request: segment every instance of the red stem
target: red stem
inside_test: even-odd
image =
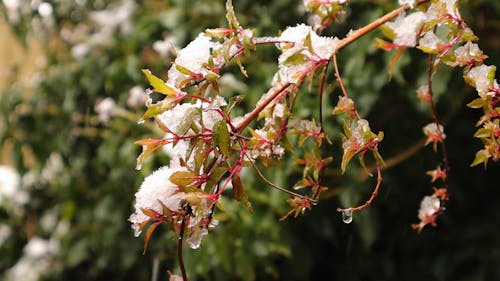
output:
[[[376,197],[377,195],[382,182],[381,169],[379,164],[377,163],[376,167],[377,171],[377,182],[375,187],[369,199],[362,205],[355,207],[347,208],[343,209],[338,207],[337,211],[341,212],[346,211],[350,211],[354,212],[355,211],[359,211],[368,207],[373,201]]]

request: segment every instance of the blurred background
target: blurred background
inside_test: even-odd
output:
[[[168,159],[159,153],[139,171],[135,170],[135,161],[141,149],[132,143],[141,138],[158,136],[150,124],[136,125],[144,109],[144,89],[148,86],[140,70],[145,67],[164,79],[175,53],[204,29],[227,25],[223,0],[119,1],[91,0],[63,1],[3,0],[0,5],[0,280],[168,280],[167,269],[178,274],[176,258],[176,237],[163,229],[155,231],[146,255],[142,255],[143,237],[135,238],[127,220],[131,212],[135,192],[145,177]],[[487,169],[469,166],[481,144],[472,137],[480,111],[465,107],[477,93],[463,83],[461,70],[441,66],[434,82],[437,109],[444,122],[452,170],[450,175],[451,199],[436,228],[428,227],[420,235],[409,226],[416,221],[421,197],[432,193],[432,184],[424,172],[435,168],[442,159],[428,147],[423,147],[421,128],[431,121],[429,110],[416,99],[416,89],[425,82],[427,57],[416,50],[406,52],[397,65],[390,81],[386,72],[392,55],[373,48],[374,38],[382,36],[377,30],[341,51],[339,61],[346,87],[375,132],[384,131],[386,137],[379,147],[385,159],[397,160],[397,164],[383,172],[384,182],[372,207],[356,214],[353,224],[343,224],[335,208],[357,204],[368,198],[374,183],[353,160],[345,176],[339,175],[341,153],[339,146],[341,123],[333,116],[325,115],[326,129],[334,143],[328,150],[335,162],[325,171],[325,184],[329,189],[313,209],[297,219],[277,221],[287,211],[286,196],[266,186],[250,171],[244,175],[244,183],[255,211],[251,213],[228,197],[222,203],[226,210],[218,214],[219,224],[204,240],[199,250],[184,249],[184,256],[190,280],[500,280],[500,205],[499,163],[489,163]],[[309,21],[299,0],[233,0],[237,16],[244,26],[254,27],[258,36],[275,35],[287,26]],[[233,66],[221,77],[221,89],[225,96],[246,95],[241,111],[248,110],[268,87],[276,66],[278,51],[272,46],[262,46],[244,63],[250,78],[243,78]],[[459,2],[463,17],[480,39],[479,46],[490,57],[485,63],[500,66],[500,1],[464,0]],[[343,37],[351,29],[357,29],[398,6],[395,0],[351,0],[344,19],[325,30],[323,34]],[[302,152],[298,151],[265,169],[266,175],[278,185],[291,187],[300,176],[302,171],[288,168]],[[316,118],[317,93],[304,91],[300,97],[298,115]],[[325,113],[336,104],[339,92],[330,73]]]

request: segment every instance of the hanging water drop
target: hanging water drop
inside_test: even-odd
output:
[[[346,209],[348,210],[341,210],[342,217],[342,221],[346,224],[350,224],[352,222],[353,218],[353,214],[352,210]]]

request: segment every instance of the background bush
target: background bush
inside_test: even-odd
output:
[[[136,1],[51,1],[52,13],[46,17],[35,1],[20,1],[16,11],[4,0],[1,7],[2,16],[26,51],[37,40],[44,55],[41,66],[27,76],[19,65],[10,69],[6,87],[0,91],[0,140],[2,164],[14,167],[21,177],[19,191],[29,195],[29,202],[21,203],[4,196],[0,202],[0,235],[0,274],[5,280],[151,280],[154,264],[159,262],[159,280],[166,280],[166,269],[176,270],[176,238],[164,230],[155,232],[147,253],[142,255],[142,239],[134,237],[127,219],[132,210],[133,196],[144,177],[166,160],[160,156],[146,163],[141,171],[135,171],[135,160],[140,151],[133,141],[156,133],[151,128],[135,124],[144,108],[127,106],[128,93],[135,86],[148,87],[140,68],[148,68],[164,78],[175,52],[162,56],[153,49],[154,42],[173,37],[181,49],[203,29],[226,25],[223,1],[208,0]],[[463,83],[460,70],[441,67],[434,82],[438,112],[444,118],[452,170],[450,176],[451,200],[436,229],[426,229],[419,235],[409,227],[415,222],[420,199],[432,189],[424,172],[434,168],[440,159],[429,147],[422,148],[397,166],[385,171],[382,189],[374,204],[356,217],[353,224],[343,225],[335,208],[360,202],[371,193],[372,181],[361,176],[361,169],[353,165],[342,178],[338,170],[341,154],[333,145],[330,150],[336,160],[327,170],[325,183],[329,188],[318,205],[304,216],[279,223],[278,219],[286,212],[286,196],[266,186],[250,172],[244,179],[254,210],[253,214],[228,199],[222,201],[227,211],[219,213],[220,224],[204,241],[200,250],[185,249],[185,257],[190,278],[197,280],[500,280],[500,241],[496,236],[500,228],[498,175],[500,171],[498,163],[490,163],[487,169],[468,168],[480,143],[472,137],[479,113],[464,106],[475,97],[474,90]],[[400,60],[390,82],[386,73],[391,55],[372,48],[373,40],[379,33],[375,31],[341,51],[338,61],[348,90],[375,131],[384,130],[386,137],[379,147],[386,160],[415,145],[423,138],[421,127],[430,121],[430,113],[416,100],[415,89],[425,81],[427,58],[420,53],[410,50]],[[308,20],[300,8],[301,1],[279,0],[234,1],[236,12],[242,25],[255,27],[258,35],[274,35],[287,26]],[[464,18],[479,37],[479,45],[490,57],[487,63],[499,66],[500,4],[495,1],[460,1]],[[251,107],[268,86],[276,67],[277,50],[262,46],[244,63],[250,75],[246,80],[236,73],[234,78],[244,83],[226,82],[222,87],[224,95],[245,94],[247,109]],[[380,0],[376,1],[352,0],[345,20],[327,29],[325,34],[343,37],[349,30],[359,28],[397,6],[397,1]],[[266,169],[266,175],[280,186],[291,186],[301,172],[284,168],[294,161],[291,157]],[[107,123],[101,120],[95,110],[96,103],[108,97],[114,99],[119,109]],[[316,93],[305,93],[300,96],[300,114],[315,117]],[[46,242],[45,255],[30,256],[25,246],[38,238]],[[326,118],[326,130],[338,144],[339,122],[331,116]],[[328,88],[328,108],[335,106],[339,92],[332,83]],[[14,271],[24,267],[28,272],[15,279]]]

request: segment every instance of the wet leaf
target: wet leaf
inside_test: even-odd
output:
[[[194,76],[196,74],[185,67],[181,65],[177,64],[175,64],[175,68],[180,72],[186,75],[190,76]]]
[[[140,155],[138,156],[137,160],[137,164],[136,168],[139,169],[144,161],[155,151],[163,146],[168,143],[169,143],[169,139],[155,139],[147,138],[149,139],[144,139],[136,141],[135,144],[142,145],[142,151]]]
[[[475,99],[466,105],[469,107],[472,108],[482,108],[487,102],[481,98],[477,98]]]
[[[397,49],[390,62],[388,72],[389,78],[390,81],[392,77],[392,73],[396,64],[399,60],[401,56],[406,50],[408,48],[404,47],[401,47]]]
[[[305,63],[309,60],[309,57],[306,55],[299,52],[290,56],[283,61],[283,64],[288,65],[296,66],[297,65],[301,65]]]
[[[226,18],[228,22],[230,28],[237,29],[241,28],[240,27],[240,25],[236,17],[234,10],[233,5],[231,0],[227,0],[226,3]]]
[[[474,137],[479,138],[487,138],[491,136],[492,134],[492,130],[488,128],[480,128],[475,132]]]
[[[488,160],[490,156],[489,152],[486,150],[484,149],[477,152],[474,160],[470,166],[473,167],[478,165],[482,163],[484,163],[485,168],[486,168]]]
[[[244,187],[243,186],[241,179],[238,174],[234,174],[232,178],[232,182],[234,195],[235,200],[241,203],[247,209],[251,212],[253,212],[253,210],[250,201],[248,200],[248,196]]]
[[[167,98],[164,99],[154,104],[150,105],[146,111],[141,118],[140,121],[143,121],[149,118],[153,117],[173,108],[178,102],[175,102],[175,99]]]
[[[216,123],[213,128],[212,133],[213,133],[213,137],[214,145],[219,148],[220,152],[225,156],[229,156],[230,152],[230,136],[229,131],[226,124],[224,120]]]
[[[152,72],[147,69],[142,69],[142,71],[146,76],[151,86],[153,86],[154,90],[157,92],[170,96],[177,96],[177,92],[174,88],[169,86],[162,80],[156,76],[151,73]]]
[[[143,256],[146,253],[147,247],[152,234],[157,227],[161,224],[161,222],[157,222],[153,224],[147,229],[147,231],[145,235],[144,241],[144,245]]]
[[[172,183],[180,187],[186,187],[193,184],[197,180],[198,176],[194,173],[189,171],[177,171],[172,174],[169,179]]]

